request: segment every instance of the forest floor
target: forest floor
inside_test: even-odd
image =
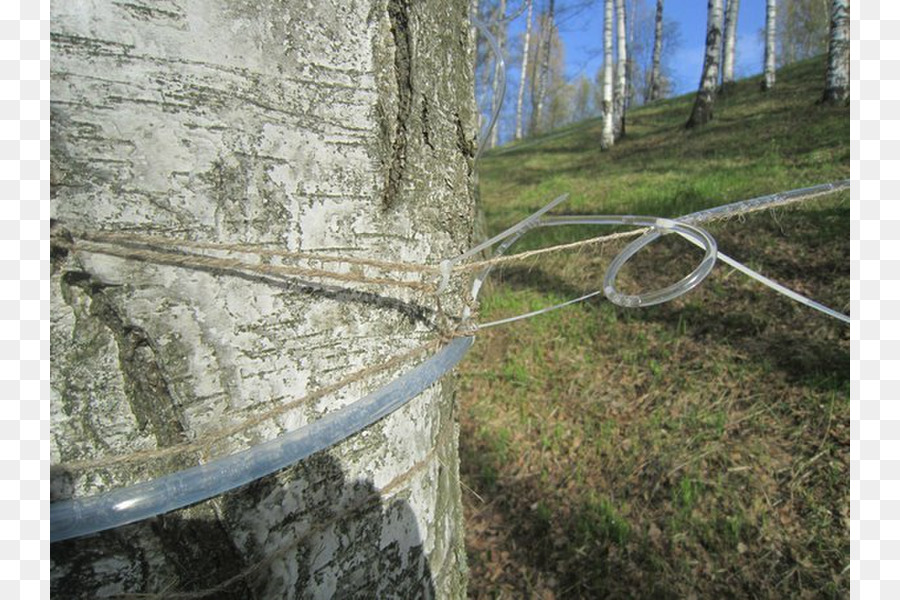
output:
[[[849,596],[849,327],[773,292],[720,263],[699,287],[670,303],[642,309],[623,309],[599,298],[521,322],[484,330],[461,367],[460,444],[471,598],[843,598]],[[609,152],[599,151],[600,122],[592,120],[489,152],[478,169],[487,233],[498,233],[564,192],[572,195],[555,213],[675,216],[715,205],[849,177],[849,106],[818,106],[825,70],[823,58],[779,70],[776,90],[761,94],[758,76],[741,81],[717,101],[714,121],[700,130],[684,130],[694,95],[664,101],[629,112],[626,136]],[[708,226],[724,252],[793,289],[842,312],[849,313],[849,192]],[[606,266],[624,242],[559,254],[496,271],[482,297],[480,322],[526,312],[599,289]],[[629,261],[620,278],[624,291],[646,290],[677,281],[698,263],[700,252],[668,235]],[[566,227],[531,232],[514,251],[598,235],[600,228]]]

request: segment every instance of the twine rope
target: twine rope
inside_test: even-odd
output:
[[[394,356],[378,364],[358,370],[334,383],[322,387],[304,396],[249,418],[232,426],[207,432],[193,440],[179,443],[164,447],[106,456],[97,459],[59,463],[50,468],[55,469],[64,469],[70,472],[78,472],[115,466],[121,466],[193,452],[205,453],[216,443],[228,437],[244,432],[253,427],[280,416],[291,410],[308,404],[371,376],[402,364],[413,358],[438,347],[445,340],[437,339],[420,345],[406,352]]]
[[[126,465],[195,452],[202,456],[209,452],[217,442],[245,431],[378,373],[399,366],[453,338],[471,335],[471,330],[451,328],[441,307],[440,294],[446,288],[451,273],[468,273],[502,265],[514,264],[553,253],[576,250],[642,234],[651,229],[645,227],[626,232],[620,232],[489,259],[459,264],[446,260],[437,265],[430,265],[313,253],[251,247],[246,245],[182,240],[126,232],[67,232],[71,238],[59,233],[53,236],[53,244],[72,250],[105,254],[131,260],[185,267],[254,272],[269,275],[323,278],[346,282],[402,287],[434,295],[438,316],[436,324],[440,337],[372,366],[363,368],[315,391],[231,426],[206,432],[194,439],[164,447],[105,456],[96,459],[58,463],[51,468],[77,472]],[[261,257],[275,257],[374,267],[378,269],[435,276],[433,282],[400,280],[384,277],[372,277],[358,273],[344,273],[309,267],[253,263],[237,258],[184,253],[185,249],[254,254]],[[748,203],[725,210],[702,211],[684,218],[685,223],[706,223],[734,219],[748,214],[812,200],[846,189],[838,188],[784,197],[767,197],[765,202]]]
[[[329,279],[342,282],[406,288],[430,294],[436,293],[444,288],[448,269],[448,260],[437,264],[426,264],[384,260],[320,253],[261,248],[249,245],[172,239],[167,237],[125,232],[94,232],[70,230],[73,240],[67,240],[57,235],[53,241],[57,246],[77,251],[105,254],[131,260],[185,267],[248,271],[267,275],[290,276]],[[583,248],[640,235],[647,232],[650,228],[639,228],[625,232],[618,232],[499,257],[456,264],[450,261],[449,272],[459,274],[480,271],[487,268],[523,262],[536,257]],[[233,257],[220,257],[187,252],[183,249],[238,253],[260,257],[338,263],[403,273],[416,273],[430,276],[431,281],[412,281],[388,277],[374,277],[355,272],[342,272],[305,266],[264,264]],[[703,211],[683,220],[692,224],[725,221],[760,211],[773,209],[812,200],[839,192],[846,188],[836,188],[807,194],[784,197],[738,207],[728,212]]]

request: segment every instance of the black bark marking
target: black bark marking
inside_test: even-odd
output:
[[[410,8],[407,0],[390,0],[388,4],[388,15],[391,23],[390,27],[394,42],[394,67],[398,96],[397,111],[391,156],[383,199],[384,208],[390,208],[397,204],[402,181],[406,168],[408,146],[409,126],[412,108],[412,37],[410,27]]]
[[[470,140],[466,134],[466,128],[460,115],[456,112],[455,116],[456,136],[456,144],[459,151],[467,160],[468,169],[467,170],[470,177],[473,173],[473,164],[472,159],[474,159],[475,151],[474,141]]]
[[[423,138],[424,143],[432,150],[436,150],[431,138],[428,105],[428,97],[422,94],[422,107],[421,114]]]
[[[105,286],[84,272],[69,272],[62,276],[63,287],[79,288],[91,298],[90,315],[100,321],[115,337],[119,351],[119,363],[125,386],[125,392],[140,430],[144,430],[149,426],[158,443],[162,447],[185,441],[185,431],[178,417],[174,401],[153,347],[146,333],[142,329],[126,323],[119,314],[108,294]]]

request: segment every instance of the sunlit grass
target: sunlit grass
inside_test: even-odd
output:
[[[848,594],[849,336],[847,326],[795,304],[720,264],[699,288],[667,305],[628,311],[599,299],[479,334],[471,356],[463,363],[461,390],[462,479],[478,496],[466,492],[468,546],[472,597],[651,597],[655,598],[786,597],[844,597]],[[594,120],[487,154],[479,171],[488,230],[497,233],[562,193],[572,194],[562,212],[675,216],[717,204],[849,177],[849,110],[815,105],[825,66],[817,59],[782,70],[775,93],[760,95],[757,78],[742,82],[720,103],[712,125],[695,133],[683,131],[692,98],[672,99],[631,113],[627,138],[606,154],[598,150],[599,123]],[[710,226],[722,250],[807,295],[846,313],[849,309],[849,199],[846,193],[807,204]],[[484,321],[535,310],[598,288],[606,265],[621,244],[548,257],[498,271],[485,291],[478,319]],[[623,271],[621,285],[636,290],[672,283],[693,268],[700,255],[667,239],[639,254]],[[532,248],[599,234],[595,227],[570,227],[529,232],[519,248]]]

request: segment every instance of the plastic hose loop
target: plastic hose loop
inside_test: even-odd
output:
[[[696,287],[711,271],[715,263],[717,255],[717,246],[714,238],[707,231],[695,226],[664,218],[631,217],[632,224],[641,225],[650,225],[652,229],[639,238],[628,244],[614,259],[609,266],[605,275],[603,285],[604,294],[611,302],[624,307],[644,307],[659,304],[675,298]],[[616,289],[615,284],[619,272],[629,259],[646,246],[666,234],[674,232],[697,241],[705,248],[705,255],[697,267],[681,280],[669,286],[635,295],[623,294]]]

